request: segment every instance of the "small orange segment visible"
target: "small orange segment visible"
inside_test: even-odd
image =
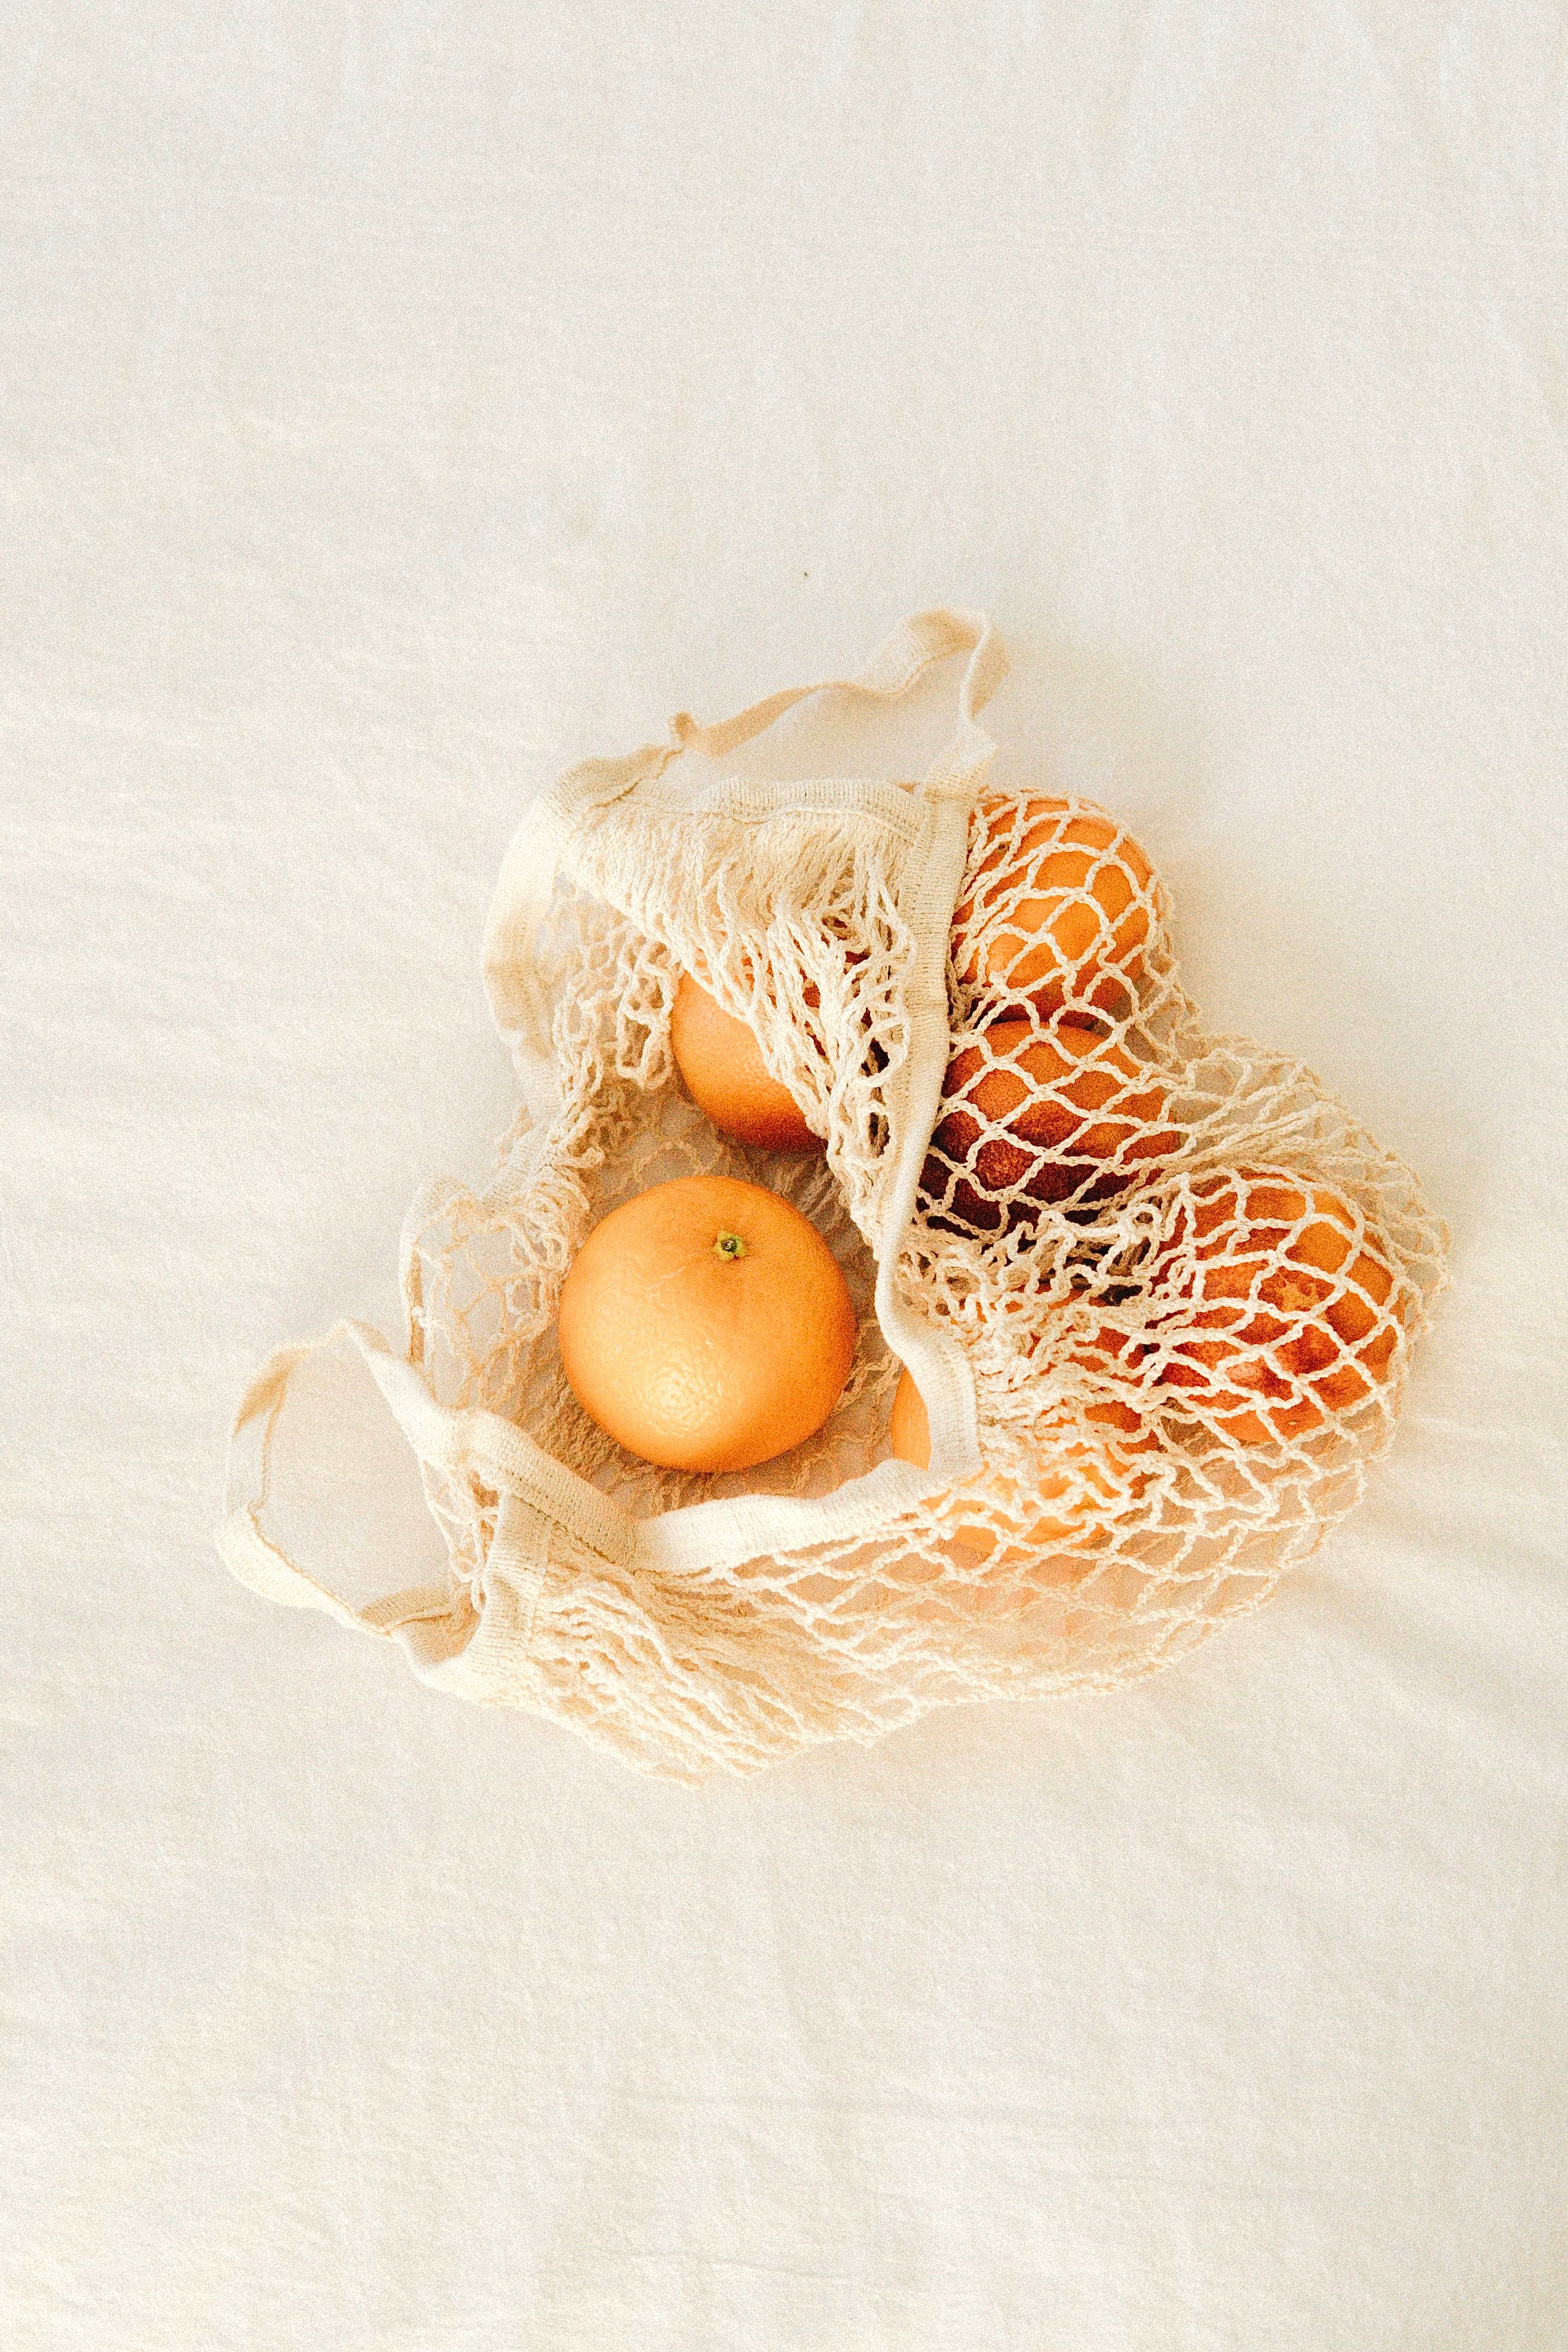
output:
[[[921,1468],[930,1466],[930,1430],[928,1412],[919,1390],[907,1368],[902,1370],[895,1394],[890,1417],[890,1441],[894,1455]]]
[[[726,1013],[689,973],[682,973],[671,1014],[671,1046],[678,1067],[690,1095],[716,1129],[742,1142],[787,1153],[825,1150],[823,1140],[812,1130],[787,1088],[768,1072],[755,1034],[746,1023]]]
[[[996,1553],[1000,1561],[1017,1561],[1032,1552],[1082,1539],[1102,1510],[1124,1501],[1137,1486],[1121,1475],[1110,1455],[1085,1438],[1072,1417],[1044,1418],[1036,1429],[1039,1443],[1037,1478],[1022,1492],[1012,1479],[993,1475],[991,1489],[1017,1536],[1010,1542],[986,1523],[958,1523],[952,1539],[963,1549],[984,1557]],[[891,1446],[896,1457],[925,1468],[931,1462],[928,1411],[907,1368],[896,1390],[890,1422]],[[1084,1418],[1121,1435],[1124,1447],[1140,1452],[1158,1442],[1133,1411],[1110,1401],[1089,1408]]]
[[[722,1177],[690,1177],[657,1186],[616,1208],[593,1231],[567,1273],[559,1307],[559,1343],[565,1378],[589,1416],[627,1450],[654,1464],[692,1471],[732,1471],[755,1466],[803,1442],[826,1420],[847,1381],[856,1349],[857,1321],[842,1271],[817,1229],[786,1201],[762,1187]]]

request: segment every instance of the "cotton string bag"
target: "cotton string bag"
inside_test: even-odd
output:
[[[1255,1606],[1354,1502],[1391,1433],[1413,1340],[1443,1279],[1444,1236],[1410,1171],[1354,1123],[1302,1066],[1237,1037],[1208,1037],[1178,981],[1163,888],[1114,819],[1084,800],[983,793],[995,745],[976,721],[1007,665],[986,616],[939,608],[904,621],[854,678],[777,694],[719,725],[676,717],[663,743],[574,768],[526,814],[504,862],[484,942],[487,986],[523,1097],[483,1191],[437,1180],[416,1196],[402,1235],[405,1349],[354,1321],[268,1360],[238,1408],[221,1553],[258,1592],[398,1642],[421,1679],[480,1703],[524,1707],[578,1731],[640,1769],[682,1780],[756,1769],[821,1740],[877,1738],[943,1703],[1112,1687],[1184,1655],[1226,1620]],[[846,1391],[816,1436],[759,1470],[706,1476],[649,1466],[592,1423],[563,1378],[554,1327],[563,1278],[587,1234],[616,1205],[668,1177],[735,1175],[781,1192],[817,1225],[844,1269],[859,1327]],[[359,1350],[415,1454],[448,1559],[441,1580],[354,1608],[269,1534],[279,1415],[300,1362],[346,1340]],[[953,741],[924,781],[720,781],[680,765],[687,750],[721,760],[814,693],[886,704],[956,654],[965,655]],[[685,1094],[670,1056],[670,1010],[683,971],[743,1021],[826,1145],[826,1156],[773,1155],[721,1138]],[[907,1366],[929,1423],[929,1467],[889,1455],[889,1412]]]

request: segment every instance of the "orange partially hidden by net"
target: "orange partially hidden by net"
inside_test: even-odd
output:
[[[1190,1391],[1208,1420],[1239,1444],[1251,1445],[1306,1436],[1363,1402],[1388,1378],[1400,1330],[1389,1245],[1339,1194],[1279,1169],[1250,1169],[1218,1174],[1193,1184],[1147,1276],[1154,1313],[1141,1356],[1145,1369],[1169,1386]],[[1158,1308],[1166,1295],[1173,1302],[1169,1315]]]
[[[942,1108],[921,1181],[929,1212],[980,1233],[1027,1223],[1041,1202],[1102,1201],[1126,1190],[1182,1146],[1182,1131],[1168,1124],[1169,1098],[1158,1078],[1126,1050],[1084,1024],[1057,1022],[1047,1032],[1025,1018],[996,1022],[953,1057],[947,1071]]]
[[[1062,799],[995,797],[980,802],[966,888],[955,910],[952,932],[952,960],[964,985],[1001,998],[1027,999],[1047,1014],[1067,1004],[1121,1017],[1135,1004],[1154,924],[1152,872],[1142,850],[1108,814]]]
[[[682,974],[671,1014],[671,1046],[678,1068],[692,1097],[719,1130],[742,1142],[784,1152],[823,1150],[824,1141],[811,1129],[788,1089],[767,1071],[757,1038],[748,1024],[726,1013],[689,973]]]
[[[1158,1440],[1133,1410],[1114,1401],[1088,1407],[1081,1423],[1068,1414],[1042,1418],[1034,1430],[1038,1450],[1038,1475],[1026,1488],[1009,1477],[990,1477],[991,1516],[962,1517],[967,1507],[979,1515],[987,1513],[987,1489],[957,1492],[951,1497],[956,1514],[951,1531],[955,1545],[973,1556],[1013,1565],[1066,1545],[1081,1545],[1100,1521],[1137,1496],[1144,1481],[1119,1457],[1154,1446]],[[889,1432],[893,1455],[921,1467],[929,1467],[931,1445],[928,1411],[907,1368],[895,1392]]]
[[[857,1343],[856,1317],[839,1265],[816,1227],[785,1200],[760,1187],[725,1177],[690,1177],[657,1186],[616,1208],[592,1233],[568,1270],[559,1307],[559,1344],[565,1378],[591,1419],[630,1452],[660,1465],[701,1472],[736,1471],[760,1465],[804,1441],[826,1422],[847,1379]]]

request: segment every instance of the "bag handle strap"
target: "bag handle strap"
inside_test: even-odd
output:
[[[536,1123],[546,1123],[559,1098],[551,1049],[549,1001],[537,967],[534,947],[576,824],[590,811],[608,806],[644,782],[656,780],[679,753],[690,748],[717,758],[755,738],[798,703],[818,693],[839,691],[881,703],[898,700],[936,663],[960,652],[970,654],[959,688],[958,730],[921,787],[926,799],[966,798],[994,756],[996,745],[976,719],[1008,670],[1007,656],[987,614],[936,606],[910,615],[895,628],[851,678],[825,680],[770,695],[729,719],[703,725],[684,711],[670,719],[668,739],[619,758],[589,760],[574,766],[524,815],[505,855],[487,923],[483,952],[486,989],[497,1027],[511,1047],[529,1108]]]
[[[959,689],[960,727],[949,750],[933,766],[926,781],[929,788],[948,790],[961,787],[994,755],[995,741],[974,722],[1007,671],[1007,655],[987,614],[939,606],[912,614],[899,625],[852,678],[826,680],[773,694],[728,719],[703,726],[684,711],[668,722],[676,748],[695,750],[717,758],[755,738],[801,701],[821,692],[838,691],[885,703],[901,698],[933,664],[962,651],[971,654]]]
[[[545,1452],[527,1433],[482,1408],[455,1409],[439,1405],[417,1368],[395,1353],[380,1331],[360,1321],[343,1320],[316,1340],[277,1349],[264,1363],[239,1402],[232,1434],[223,1522],[216,1536],[220,1555],[237,1579],[272,1601],[318,1609],[353,1629],[386,1635],[416,1620],[449,1616],[455,1604],[452,1580],[395,1591],[360,1609],[301,1566],[266,1532],[264,1520],[271,1491],[274,1438],[292,1378],[308,1358],[348,1339],[358,1349],[406,1441],[419,1462],[460,1477],[471,1472],[502,1496],[510,1494],[544,1522],[573,1530],[609,1559],[628,1560],[635,1547],[635,1527],[626,1508]]]

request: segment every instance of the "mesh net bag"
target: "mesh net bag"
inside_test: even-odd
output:
[[[975,719],[1006,663],[984,617],[939,610],[909,620],[842,693],[889,700],[944,656],[967,654],[954,743],[924,782],[712,781],[679,765],[687,748],[722,758],[818,687],[779,696],[716,728],[677,717],[664,743],[573,770],[528,815],[505,861],[486,941],[487,984],[522,1081],[523,1104],[482,1192],[440,1181],[416,1200],[403,1238],[407,1349],[345,1324],[412,1446],[449,1560],[442,1579],[356,1610],[286,1552],[267,1528],[274,1433],[300,1348],[274,1356],[240,1405],[221,1549],[247,1583],[402,1643],[417,1674],[477,1701],[527,1707],[594,1738],[638,1769],[682,1780],[756,1768],[827,1738],[873,1739],[943,1703],[1111,1687],[1183,1656],[1226,1619],[1253,1607],[1353,1503],[1392,1430],[1413,1342],[1443,1277],[1443,1235],[1414,1179],[1292,1061],[1204,1028],[1177,976],[1165,891],[1115,818],[1084,800],[984,791],[993,745]],[[734,1174],[782,1193],[816,1224],[842,1265],[859,1326],[845,1391],[817,1435],[758,1470],[710,1476],[656,1468],[624,1451],[584,1412],[561,1372],[555,1308],[574,1252],[611,1208],[669,1176]],[[671,1061],[671,1005],[684,971],[749,1024],[826,1150],[803,1159],[728,1142],[688,1097]],[[894,1402],[917,1441],[890,1450]]]

